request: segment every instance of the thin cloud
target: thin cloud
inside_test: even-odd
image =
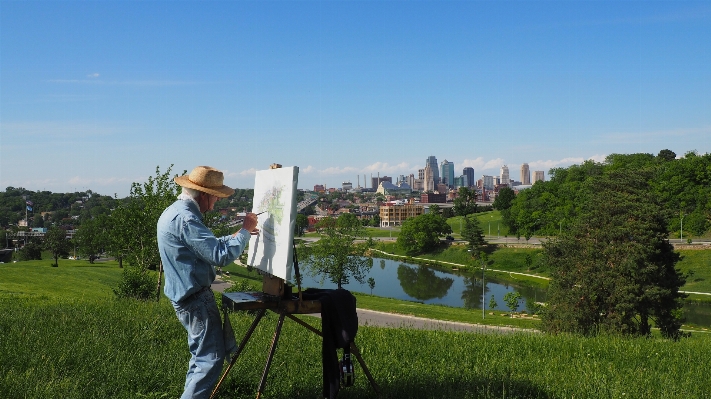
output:
[[[500,158],[496,158],[486,162],[484,165],[483,169],[498,169],[505,164],[505,163],[504,159]]]
[[[350,174],[357,173],[358,169],[351,167],[330,167],[319,171],[320,174],[325,175],[331,175]]]
[[[93,74],[89,74],[88,73],[87,78],[97,78],[101,75],[98,73],[91,73]]]
[[[86,187],[87,186],[105,186],[112,185],[118,183],[131,183],[135,182],[131,179],[123,177],[108,177],[90,178],[78,176],[74,176],[67,181],[71,185]]]
[[[540,160],[532,162],[529,162],[529,165],[532,170],[549,170],[553,168],[560,167],[564,167],[573,165],[577,164],[581,164],[587,160],[592,160],[596,162],[603,162],[607,155],[601,155],[597,154],[586,158],[582,157],[570,157],[564,158],[560,160]]]
[[[84,84],[107,85],[138,86],[154,87],[169,86],[194,85],[202,83],[197,81],[183,81],[161,80],[135,80],[113,81],[98,80],[98,73],[96,77],[92,76],[88,79],[53,79],[47,80],[48,83],[67,84]]]
[[[369,173],[377,173],[394,174],[407,172],[409,174],[414,169],[409,163],[403,162],[395,165],[391,165],[385,162],[377,162],[363,168],[360,172]]]
[[[244,177],[255,176],[257,170],[254,168],[249,168],[251,169],[244,170],[240,172],[239,173],[240,176]]]

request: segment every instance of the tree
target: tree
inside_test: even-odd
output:
[[[365,230],[353,214],[343,214],[338,219],[330,218],[324,219],[316,225],[322,236],[319,240],[308,246],[302,243],[299,253],[305,255],[303,261],[309,273],[313,276],[321,276],[322,283],[326,278],[341,288],[353,278],[361,284],[365,282],[365,277],[372,266],[372,258],[367,257],[366,253],[372,245],[372,239],[365,240]]]
[[[668,240],[667,213],[658,202],[648,183],[650,171],[621,170],[593,178],[583,183],[580,214],[560,237],[543,244],[543,263],[551,269],[551,280],[549,288],[548,307],[542,318],[544,330],[552,333],[571,332],[593,335],[601,331],[630,335],[648,336],[651,332],[651,320],[659,328],[662,336],[675,339],[681,337],[681,309],[685,295],[678,290],[685,282],[685,278],[675,266],[680,258]]]
[[[658,153],[657,158],[662,161],[666,162],[675,160],[676,158],[676,153],[668,149],[663,149]]]
[[[492,295],[491,296],[488,306],[490,310],[495,310],[498,306],[497,301],[496,303],[495,297],[496,296]]]
[[[156,269],[160,261],[157,243],[156,227],[158,219],[164,210],[175,201],[181,189],[170,176],[172,165],[163,174],[157,166],[155,177],[149,177],[145,183],[141,184],[134,182],[131,187],[130,196],[111,214],[112,222],[112,236],[114,240],[111,246],[112,255],[118,258],[125,258],[131,265],[136,266],[143,270]]]
[[[305,230],[308,228],[309,224],[308,217],[305,215],[300,213],[296,215],[295,226],[295,235],[299,237],[303,236]]]
[[[160,263],[157,241],[156,227],[158,219],[164,210],[175,201],[181,189],[170,176],[172,164],[165,173],[160,173],[160,168],[156,167],[156,177],[151,177],[143,184],[133,183],[131,189],[130,196],[111,214],[112,238],[110,245],[110,253],[119,259],[120,266],[124,258],[128,260],[129,266],[124,269],[121,282],[114,292],[119,297],[127,297],[147,300],[153,297],[156,285],[149,270],[155,270]]]
[[[370,225],[373,227],[379,227],[380,225],[381,220],[379,215],[375,214],[371,220]]]
[[[110,217],[106,215],[100,215],[98,217],[84,221],[78,229],[74,237],[74,241],[80,254],[89,258],[90,263],[93,263],[95,256],[107,250],[110,246],[111,232],[110,221]]]
[[[510,187],[504,187],[499,190],[495,199],[492,205],[496,210],[503,211],[509,209],[512,205],[512,203],[516,197],[515,193]]]
[[[452,233],[451,227],[447,224],[445,219],[437,214],[427,213],[406,220],[403,224],[399,235],[397,239],[397,244],[408,253],[419,253],[428,251],[437,247],[440,242],[440,237]]]
[[[58,266],[58,258],[64,256],[68,256],[70,245],[70,241],[66,237],[66,231],[57,227],[51,227],[44,236],[44,242],[43,246],[45,250],[51,252],[54,262],[53,266]]]
[[[476,190],[465,187],[460,187],[458,191],[458,195],[455,199],[453,209],[455,215],[460,216],[466,216],[473,213],[477,213],[477,206],[476,202],[477,196]]]
[[[371,296],[376,283],[374,278],[373,277],[369,277],[367,281],[369,287],[371,292]]]
[[[507,307],[511,310],[511,314],[515,313],[518,308],[520,300],[522,296],[519,292],[509,292],[504,295],[504,302],[505,300]]]
[[[18,256],[20,261],[35,260],[41,260],[42,256],[41,252],[42,250],[42,246],[33,240],[27,243],[23,248],[19,250]]]
[[[475,215],[470,215],[468,216],[464,216],[464,225],[462,229],[461,235],[464,240],[468,241],[468,249],[474,254],[479,253],[487,244],[484,238],[484,233],[479,220]]]
[[[533,263],[533,259],[531,255],[532,254],[526,254],[525,259],[525,264],[528,272],[530,270]]]

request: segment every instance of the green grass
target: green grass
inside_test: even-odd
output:
[[[69,260],[61,259],[58,267],[50,267],[54,260],[29,261],[0,265],[0,296],[5,297],[40,299],[104,299],[113,297],[112,288],[117,286],[121,278],[122,271],[114,261],[91,264],[86,260]]]
[[[0,365],[0,398],[174,398],[180,395],[189,356],[185,342],[185,333],[165,297],[158,303],[113,299],[110,293],[122,271],[114,264],[99,264],[95,266],[79,263],[52,268],[40,261],[0,265]],[[677,343],[657,339],[626,339],[614,337],[585,338],[567,335],[553,336],[538,333],[488,334],[384,328],[360,326],[356,342],[383,392],[383,397],[394,398],[597,398],[706,398],[711,389],[708,371],[711,366],[711,334],[698,333]],[[284,325],[265,391],[265,398],[313,398],[319,396],[321,380],[320,338],[287,319]],[[240,359],[223,386],[219,398],[254,398],[276,322],[273,313],[259,325]],[[445,317],[453,311],[449,308],[408,303],[358,294],[358,303],[385,307],[413,315],[418,307],[429,308],[429,315]],[[341,392],[341,398],[370,398],[374,396],[360,367],[356,366],[356,385]],[[238,339],[245,333],[252,319],[248,314],[234,313],[230,317]],[[303,317],[307,322],[320,329],[319,319]],[[475,317],[481,314],[463,311]],[[5,289],[11,281],[13,290]]]
[[[687,281],[682,290],[689,291],[711,293],[711,250],[679,250],[680,254],[682,255],[682,259],[678,264],[679,269],[687,276]],[[693,274],[689,275],[690,271]]]
[[[708,370],[710,366],[711,338],[700,335],[675,343],[656,339],[586,338],[528,333],[510,334],[481,334],[368,327],[360,327],[356,343],[386,398],[570,398],[574,397],[595,398],[702,398],[711,390]],[[179,396],[188,359],[184,331],[165,301],[161,304],[130,301],[51,301],[41,304],[28,300],[2,299],[3,314],[0,318],[0,357],[4,366],[0,378],[0,396],[4,398],[173,398]],[[265,398],[315,398],[320,392],[320,338],[288,320],[284,325],[265,391]],[[221,390],[220,398],[254,398],[276,320],[272,315],[261,323]],[[356,385],[341,392],[342,398],[370,398],[374,396],[360,367],[356,366]],[[247,314],[231,314],[230,318],[239,339],[253,320]],[[304,318],[313,325],[320,327],[317,319]]]
[[[485,237],[493,236],[495,237],[499,235],[503,237],[509,234],[508,228],[503,224],[500,211],[496,210],[478,213],[475,215],[479,221],[484,233]],[[447,219],[447,222],[453,230],[453,234],[457,237],[461,237],[461,228],[463,228],[463,217],[459,216],[455,216]]]

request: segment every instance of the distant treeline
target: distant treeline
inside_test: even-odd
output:
[[[680,159],[671,150],[661,150],[658,155],[644,153],[630,154],[611,154],[601,163],[590,160],[583,163],[565,168],[554,168],[549,171],[550,180],[536,183],[529,189],[521,191],[502,211],[502,217],[514,236],[557,236],[577,214],[584,199],[581,188],[591,179],[617,171],[645,170],[650,177],[649,186],[667,214],[668,228],[672,236],[678,238],[682,232],[684,237],[705,235],[711,226],[711,153],[700,155],[695,151],[688,152]]]
[[[75,227],[79,226],[85,221],[104,215],[108,215],[122,203],[128,200],[105,195],[101,195],[90,190],[71,193],[55,193],[48,191],[33,191],[22,188],[8,187],[0,195],[0,227],[5,228],[12,226],[17,226],[19,221],[25,219],[26,213],[29,220],[29,227],[46,227],[53,226]],[[253,196],[253,189],[236,189],[234,194],[228,198],[218,201],[215,208],[233,208],[240,212],[245,209],[250,210]]]

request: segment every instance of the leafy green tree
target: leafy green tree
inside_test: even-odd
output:
[[[453,209],[455,215],[460,216],[466,216],[473,213],[477,213],[477,206],[476,201],[477,197],[476,190],[465,187],[460,187],[458,191],[458,195],[455,199]]]
[[[316,226],[321,234],[321,239],[309,245],[302,244],[298,254],[304,255],[303,262],[311,276],[321,276],[321,281],[327,279],[335,284],[340,288],[344,285],[349,283],[351,277],[362,284],[372,266],[372,258],[367,257],[366,253],[373,244],[371,239],[365,240],[365,230],[353,214],[343,214],[338,219],[330,218],[323,219]]]
[[[142,270],[156,269],[160,261],[157,243],[156,227],[158,219],[164,210],[175,201],[180,191],[180,186],[176,184],[171,176],[172,164],[163,174],[157,166],[155,177],[149,177],[144,184],[132,183],[130,195],[111,215],[112,221],[112,236],[114,240],[111,246],[112,255],[128,260],[130,264],[138,267]]]
[[[498,303],[496,302],[494,294],[493,296],[492,294],[488,305],[488,307],[491,311],[492,310],[496,309],[498,307]]]
[[[308,221],[308,217],[305,215],[300,213],[296,215],[295,226],[295,235],[299,237],[303,236],[304,232],[308,229],[309,222]]]
[[[45,226],[44,219],[42,215],[40,214],[35,214],[32,219],[33,219],[33,227],[40,228],[46,227]]]
[[[464,223],[461,234],[462,238],[468,242],[468,249],[474,254],[478,253],[487,246],[487,244],[484,238],[484,233],[480,221],[475,215],[464,216]]]
[[[504,302],[505,300],[507,306],[511,312],[511,314],[515,313],[518,308],[522,295],[518,292],[509,292],[504,295]]]
[[[381,220],[380,216],[376,214],[372,217],[370,225],[373,227],[379,227],[380,225]]]
[[[111,215],[112,237],[109,247],[110,253],[118,258],[121,266],[123,258],[128,260],[129,267],[125,268],[119,285],[114,291],[117,297],[127,297],[143,299],[148,299],[153,297],[157,285],[150,270],[155,270],[160,263],[157,241],[156,228],[158,219],[164,210],[175,201],[181,190],[170,175],[172,164],[163,174],[157,166],[155,177],[149,177],[144,184],[132,183],[130,195]]]
[[[524,264],[525,262],[526,268],[529,272],[533,263],[533,259],[531,255],[532,254],[526,254]]]
[[[18,256],[20,261],[37,260],[41,260],[42,256],[41,252],[43,247],[38,243],[33,240],[29,242],[23,247],[19,251]]]
[[[663,149],[658,153],[657,158],[662,161],[665,162],[673,161],[676,159],[676,155],[677,154],[672,151],[667,149]]]
[[[436,248],[440,242],[440,237],[452,233],[451,227],[447,224],[445,219],[437,214],[427,213],[408,219],[404,221],[399,235],[397,239],[397,244],[408,253],[422,253]]]
[[[66,237],[66,231],[57,227],[51,227],[44,236],[43,248],[51,253],[54,260],[54,266],[58,266],[58,257],[67,257],[71,246],[70,241]]]
[[[369,277],[367,281],[369,287],[371,292],[371,296],[376,283],[374,278],[373,277]]]
[[[678,290],[686,280],[675,266],[680,258],[668,241],[667,215],[649,186],[650,171],[621,170],[587,180],[582,187],[582,207],[579,215],[560,237],[543,244],[544,264],[550,267],[552,279],[549,286],[548,307],[542,318],[544,330],[550,332],[573,332],[591,335],[603,331],[628,335],[650,336],[652,320],[663,336],[676,339],[684,334],[680,331],[682,302],[685,295]]]
[[[492,205],[496,209],[500,211],[506,210],[510,208],[516,196],[515,192],[510,187],[504,187],[499,190],[497,195]]]
[[[92,264],[95,256],[105,251],[110,247],[111,233],[112,230],[110,225],[111,219],[108,215],[100,215],[95,218],[84,221],[77,231],[74,237],[74,242],[80,254],[88,258]]]

